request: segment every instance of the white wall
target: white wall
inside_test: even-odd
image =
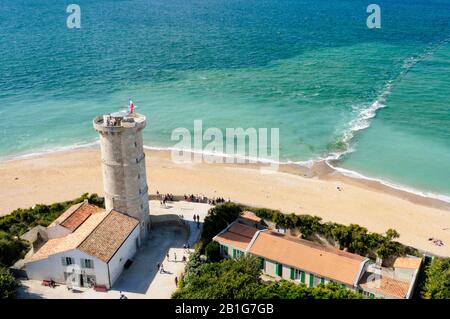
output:
[[[116,281],[124,269],[123,267],[127,260],[132,258],[135,254],[137,250],[136,251],[136,246],[135,241],[139,236],[140,230],[138,225],[108,263],[108,265],[110,272],[111,286]],[[153,265],[149,265],[150,268]]]
[[[265,273],[271,276],[276,277],[277,277],[276,272],[276,263],[269,260],[265,259],[265,265],[264,269]]]
[[[77,249],[48,256],[49,258],[41,260],[29,262],[26,265],[26,271],[29,278],[35,280],[46,280],[53,279],[56,283],[66,284],[64,277],[64,272],[75,270],[76,274],[83,273],[89,275],[95,275],[97,284],[101,284],[109,287],[109,281],[107,265],[106,263],[92,256],[86,254]],[[81,268],[81,259],[92,259],[94,264],[94,269]],[[75,264],[70,267],[62,265],[62,257],[70,257],[74,260]]]

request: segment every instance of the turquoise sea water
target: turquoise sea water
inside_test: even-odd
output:
[[[204,127],[280,128],[280,160],[298,162],[339,156],[338,167],[423,191],[449,195],[450,191],[450,9],[449,0],[403,0],[377,1],[381,8],[382,29],[368,29],[366,7],[370,2],[358,0],[142,0],[127,1],[87,0],[74,1],[81,6],[81,30],[71,30],[66,27],[66,3],[60,1],[2,0],[0,10],[0,158],[8,157],[94,142],[97,138],[91,124],[93,116],[125,107],[130,96],[150,121],[144,133],[146,146],[171,147],[176,143],[169,139],[173,129],[179,127],[192,128],[194,119],[202,119]]]

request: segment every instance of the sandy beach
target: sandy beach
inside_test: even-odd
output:
[[[153,194],[157,191],[161,193],[186,194],[191,193],[213,197],[221,197],[252,206],[278,209],[284,212],[316,215],[322,217],[324,221],[331,221],[346,224],[355,223],[366,227],[371,231],[383,233],[389,228],[395,228],[400,234],[399,242],[442,256],[450,256],[450,204],[437,200],[423,197],[388,187],[377,182],[354,179],[341,175],[323,163],[306,170],[282,165],[278,171],[267,171],[255,164],[179,164],[172,162],[170,151],[146,151],[146,155],[149,192]],[[5,215],[17,208],[26,208],[38,203],[46,204],[72,199],[86,192],[102,195],[103,191],[100,163],[100,152],[97,147],[53,153],[31,158],[6,161],[0,163],[0,215]],[[438,247],[428,240],[431,237],[441,239],[445,246]]]

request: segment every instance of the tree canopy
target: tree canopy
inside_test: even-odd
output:
[[[225,228],[231,223],[237,219],[242,211],[241,206],[233,203],[224,203],[214,207],[209,210],[207,215],[204,220],[203,228],[201,236],[201,248],[203,249],[212,239],[216,235]]]
[[[0,268],[0,299],[8,299],[15,298],[16,296],[16,289],[18,285],[15,279],[12,275],[8,270],[4,268]]]
[[[435,257],[429,266],[425,269],[425,275],[426,277],[424,287],[422,294],[423,298],[428,299],[450,299],[450,258],[443,258]]]
[[[261,271],[259,261],[257,257],[247,255],[236,259],[229,259],[213,263],[204,263],[199,265],[197,256],[194,256],[195,262],[189,262],[187,266],[187,272],[189,275],[184,278],[183,288],[177,290],[172,297],[178,299],[290,299],[348,299],[361,298],[362,296],[347,289],[334,284],[322,285],[313,288],[309,288],[302,284],[298,284],[284,280],[277,282],[264,282],[261,278]],[[192,275],[190,267],[197,267],[195,275]]]

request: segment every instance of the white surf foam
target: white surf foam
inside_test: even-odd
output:
[[[388,187],[423,197],[437,199],[445,202],[450,203],[450,196],[435,193],[431,192],[421,191],[411,187],[403,185],[376,178],[369,177],[357,172],[347,169],[333,166],[330,162],[326,161],[326,164],[333,169],[344,175],[352,178],[365,180],[379,182],[379,183]]]
[[[21,154],[16,154],[16,155],[0,157],[0,162],[33,158],[51,154],[54,153],[65,152],[78,149],[90,148],[99,145],[99,140],[93,142],[83,143],[77,143],[65,146],[61,146],[48,148],[33,152]]]
[[[332,152],[321,159],[330,160],[338,160],[344,155],[355,151],[355,149],[351,142],[357,133],[370,127],[372,119],[376,117],[379,110],[387,106],[387,99],[391,94],[395,86],[395,84],[400,82],[412,68],[414,68],[417,64],[434,55],[437,50],[446,44],[450,42],[450,37],[428,47],[420,54],[408,58],[404,60],[400,72],[395,79],[392,79],[388,81],[374,102],[367,106],[359,107],[355,106],[354,110],[357,114],[355,118],[348,124],[347,128],[342,135],[340,142],[345,143],[345,150],[338,152]]]

